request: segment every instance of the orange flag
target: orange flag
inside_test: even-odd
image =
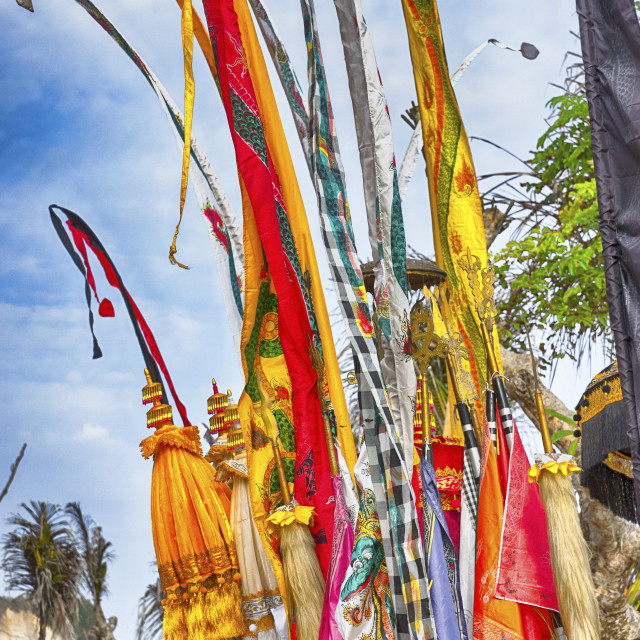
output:
[[[502,489],[496,451],[488,431],[485,431],[483,447],[483,463],[478,507],[476,564],[474,602],[473,640],[492,640],[497,637],[506,640],[549,640],[553,628],[548,611],[495,597],[496,581],[498,570],[502,525],[504,513],[504,495]]]

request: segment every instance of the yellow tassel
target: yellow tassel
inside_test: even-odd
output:
[[[178,601],[174,604],[165,607],[163,626],[165,640],[230,640],[241,636],[243,628],[243,611],[242,613],[240,587],[237,581],[227,580],[219,588],[215,588],[202,595],[197,594],[182,602]]]
[[[569,640],[600,640],[599,610],[589,562],[590,554],[579,524],[577,508],[569,477],[562,474],[543,469],[539,479],[539,487],[546,514],[553,573],[562,621]]]
[[[286,584],[295,609],[296,631],[298,640],[318,640],[319,630],[323,605],[325,585],[315,550],[315,542],[307,526],[294,521],[294,523],[282,526],[280,548]]]

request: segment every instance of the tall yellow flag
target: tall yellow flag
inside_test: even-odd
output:
[[[421,119],[429,188],[436,262],[447,274],[448,309],[443,309],[451,318],[454,330],[460,332],[470,355],[469,367],[479,398],[486,381],[487,363],[473,296],[466,274],[458,261],[469,254],[478,259],[482,268],[487,266],[487,254],[480,196],[468,139],[449,77],[437,7],[435,0],[402,0],[409,41]]]

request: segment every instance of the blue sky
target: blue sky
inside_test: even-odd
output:
[[[170,265],[167,256],[178,212],[180,158],[172,132],[152,90],[128,58],[73,0],[35,0],[35,15],[8,1],[0,4],[0,245],[0,398],[1,414],[0,483],[23,442],[29,446],[9,494],[0,505],[0,535],[6,531],[5,520],[20,502],[36,498],[62,504],[77,499],[113,543],[118,557],[109,570],[111,595],[103,604],[107,615],[118,615],[117,638],[133,638],[137,600],[154,576],[149,511],[150,462],[140,458],[138,444],[147,434],[140,390],[144,384],[143,363],[121,298],[99,277],[99,293],[115,302],[116,318],[96,320],[96,332],[105,356],[93,362],[82,278],[60,244],[50,222],[47,207],[53,202],[79,213],[98,234],[154,332],[181,397],[193,422],[205,421],[211,376],[238,395],[242,387],[241,371],[227,324],[210,245],[193,193],[189,191],[177,258],[192,267],[188,273]],[[493,140],[524,157],[544,130],[545,102],[558,91],[548,83],[562,83],[564,52],[580,48],[570,31],[578,29],[573,3],[540,0],[536,3],[510,0],[441,0],[440,9],[449,64],[453,67],[482,41],[492,36],[517,47],[524,40],[536,44],[542,53],[534,63],[517,55],[489,47],[464,75],[456,90],[468,133]],[[182,101],[183,79],[178,6],[171,0],[105,0],[96,2],[145,59],[179,105]],[[396,155],[400,163],[411,132],[399,117],[416,97],[400,1],[361,0],[370,27],[394,125]],[[330,2],[317,2],[320,31],[361,259],[369,256],[355,133],[335,12]],[[222,106],[200,55],[195,52],[196,96],[194,131],[238,212],[240,205],[234,157]],[[432,252],[424,165],[419,164],[403,208],[410,244],[426,253]],[[269,5],[306,91],[306,59],[299,5],[296,0],[272,0]],[[315,197],[279,85],[274,84],[316,245],[320,249]],[[568,367],[554,387],[570,406],[600,365],[586,363],[578,373]],[[513,162],[496,150],[474,143],[472,148],[478,174],[513,168]],[[329,307],[333,306],[327,269],[322,266]]]

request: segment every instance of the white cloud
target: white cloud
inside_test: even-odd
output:
[[[81,428],[81,430],[74,435],[74,439],[79,441],[99,444],[103,445],[110,440],[109,432],[102,425],[93,425],[89,423],[84,423]]]

